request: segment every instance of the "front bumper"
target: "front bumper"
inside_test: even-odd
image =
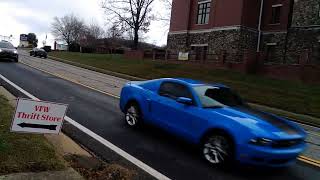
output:
[[[38,55],[36,56],[47,57],[47,54],[43,52],[37,52],[36,54]]]
[[[7,58],[14,59],[18,59],[18,54],[5,52],[0,52],[0,58]]]
[[[298,155],[302,153],[306,147],[305,143],[301,143],[301,144],[288,148],[277,148],[258,146],[247,144],[249,145],[243,145],[238,149],[237,158],[241,163],[242,163],[265,166],[276,167],[282,167],[287,166],[291,164],[295,161],[298,156]]]

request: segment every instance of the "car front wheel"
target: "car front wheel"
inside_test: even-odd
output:
[[[205,160],[211,164],[215,166],[226,166],[231,164],[234,159],[234,150],[233,144],[230,138],[223,133],[219,133],[217,134],[213,134],[207,137],[202,145],[202,153]]]
[[[141,117],[141,112],[139,106],[135,103],[130,103],[127,107],[125,113],[125,118],[126,124],[130,126],[131,127],[138,127],[140,125],[142,116]]]

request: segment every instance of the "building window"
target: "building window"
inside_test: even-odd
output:
[[[210,11],[211,1],[202,1],[204,2],[199,2],[198,6],[197,23],[198,24],[208,24],[209,22]]]
[[[283,4],[276,4],[278,5],[273,5],[272,8],[272,15],[271,24],[280,24],[281,11],[282,5]]]
[[[266,46],[266,56],[265,63],[279,63],[279,58],[276,54],[276,51],[277,43],[267,43]]]

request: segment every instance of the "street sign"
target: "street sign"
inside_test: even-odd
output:
[[[37,101],[26,99],[19,98],[17,101],[17,105],[15,113],[13,119],[11,127],[11,131],[14,132],[38,133],[49,134],[59,134],[60,130],[61,130],[64,119],[65,114],[67,110],[67,105],[50,102],[41,101]]]

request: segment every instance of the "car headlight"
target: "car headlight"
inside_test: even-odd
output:
[[[248,142],[251,144],[259,146],[267,146],[271,144],[272,142],[272,140],[265,138],[254,138],[256,139],[252,139]]]
[[[14,50],[13,53],[17,54],[19,52],[16,50]]]
[[[0,49],[0,52],[2,52],[2,49]]]

